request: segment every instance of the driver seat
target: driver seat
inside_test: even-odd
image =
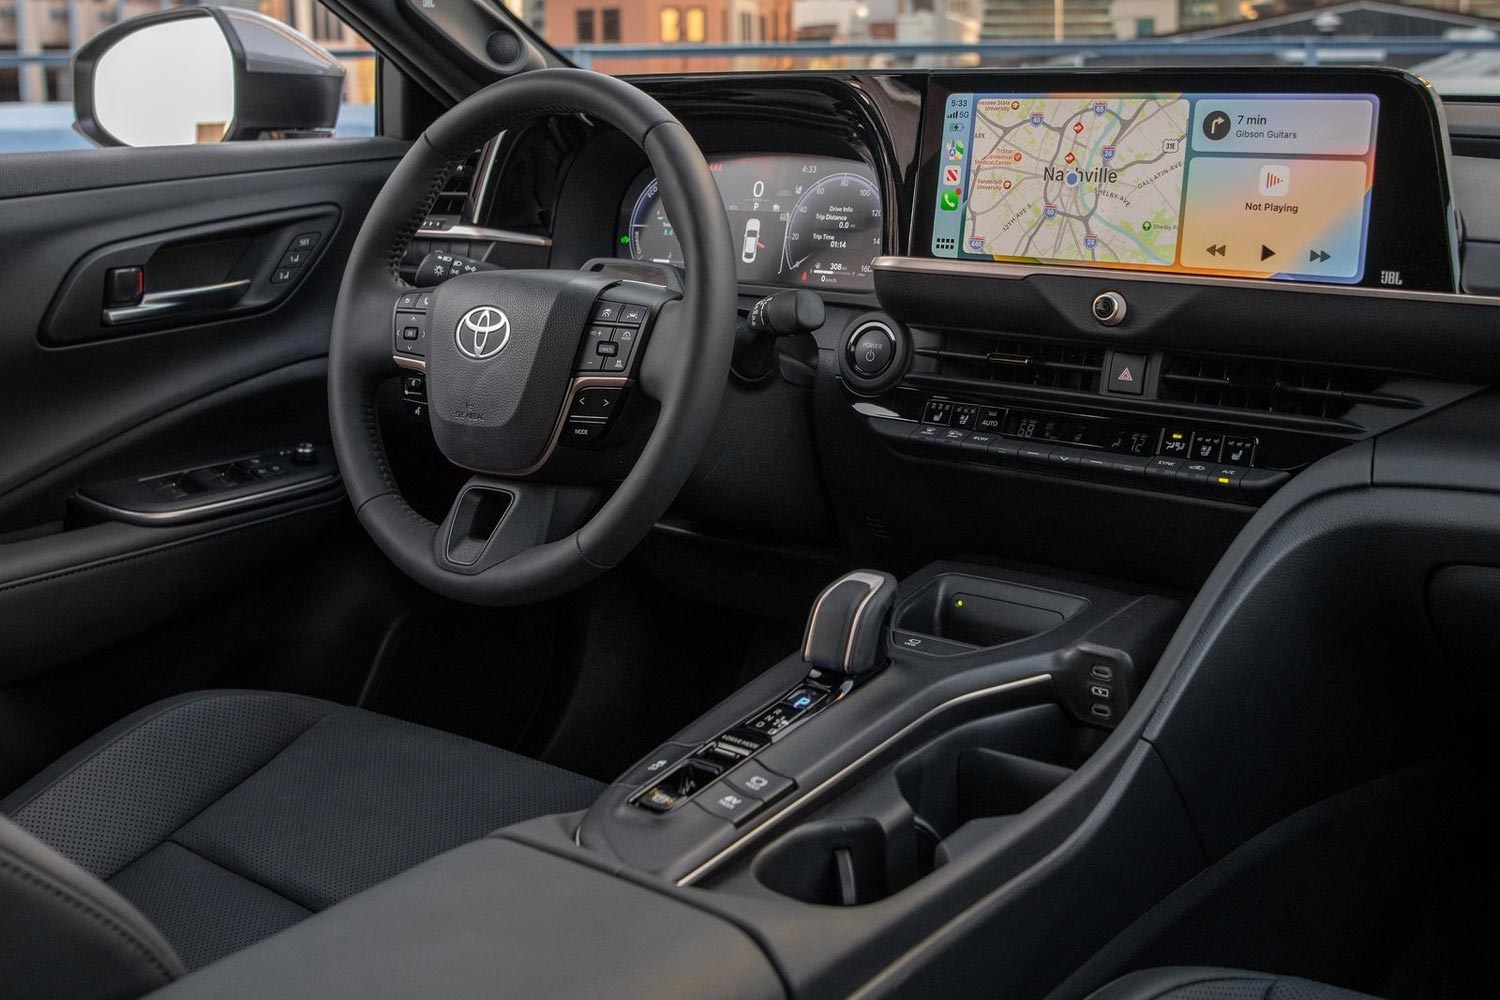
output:
[[[8,997],[132,998],[253,943],[439,853],[521,820],[587,807],[604,786],[594,780],[490,746],[406,722],[308,697],[254,691],[212,691],[178,697],[144,708],[88,740],[0,802],[0,977]]]

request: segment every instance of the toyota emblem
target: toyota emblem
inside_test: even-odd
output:
[[[499,353],[506,346],[511,332],[509,319],[504,312],[494,306],[484,305],[469,310],[459,321],[455,332],[456,344],[461,353],[474,360],[485,360]]]

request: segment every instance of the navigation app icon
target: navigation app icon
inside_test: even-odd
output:
[[[1206,138],[1213,141],[1221,140],[1229,134],[1231,123],[1229,115],[1222,111],[1216,110],[1209,113],[1202,122],[1202,130]]]

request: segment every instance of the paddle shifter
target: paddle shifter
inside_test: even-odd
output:
[[[897,580],[888,573],[870,570],[856,570],[838,579],[824,589],[815,602],[809,617],[802,652],[802,659],[818,670],[854,677],[871,672],[885,663],[885,632],[897,589]]]

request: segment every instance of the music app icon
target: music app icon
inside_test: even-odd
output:
[[[1283,197],[1289,193],[1289,167],[1277,164],[1267,164],[1260,167],[1259,180],[1259,192],[1262,196]]]

